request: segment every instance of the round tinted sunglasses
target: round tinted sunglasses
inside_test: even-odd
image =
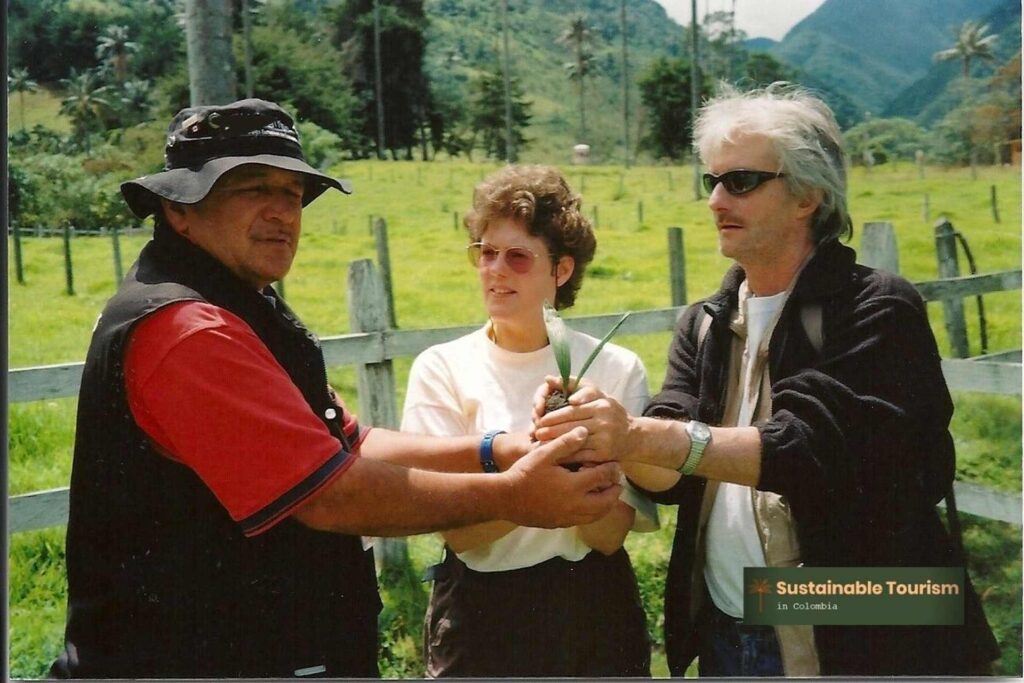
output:
[[[704,189],[710,194],[720,182],[723,186],[730,195],[741,195],[751,192],[764,183],[773,179],[784,177],[783,173],[739,169],[727,172],[717,176],[708,172],[702,175]]]
[[[504,248],[499,248],[484,242],[475,242],[467,246],[467,252],[470,263],[475,267],[489,267],[496,263],[500,256],[504,254],[505,263],[515,272],[519,274],[526,274],[531,270],[535,261],[540,256],[526,247],[516,246]]]

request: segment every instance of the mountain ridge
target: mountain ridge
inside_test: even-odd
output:
[[[884,0],[828,0],[793,27],[769,53],[833,87],[842,87],[847,93],[854,93],[864,112],[878,114],[886,110],[889,102],[929,71],[935,52],[950,46],[955,38],[955,29],[966,19],[980,19],[1000,4],[1003,0],[901,0],[895,3]]]

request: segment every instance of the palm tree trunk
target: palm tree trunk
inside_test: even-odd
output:
[[[505,124],[505,157],[506,163],[514,163],[517,158],[517,152],[513,138],[512,125],[511,82],[509,58],[508,4],[508,0],[503,0],[501,10],[503,51],[502,66],[502,71],[504,98]],[[490,149],[487,154],[490,155]]]
[[[231,47],[231,15],[232,9],[230,0],[186,0],[186,29],[190,87],[190,100],[192,106],[211,104],[226,104],[236,99],[236,88],[233,57]]]
[[[699,70],[699,35],[697,21],[697,0],[691,0],[691,63],[690,67],[691,87],[691,110],[690,114],[691,132],[691,142],[699,103],[699,86],[698,82]],[[697,153],[692,153],[693,175],[693,197],[695,201],[701,199],[701,182],[700,161]]]
[[[377,129],[377,153],[378,159],[386,159],[385,122],[385,114],[383,102],[383,84],[381,59],[380,20],[379,4],[377,0],[373,0],[374,54],[376,113]]]
[[[579,101],[580,123],[580,142],[584,142],[586,138],[585,109],[584,104],[584,69],[582,49],[582,38],[577,40],[576,50],[577,54],[577,75],[579,83]]]
[[[245,71],[245,84],[246,98],[254,98],[254,87],[253,64],[252,20],[251,9],[249,5],[249,0],[242,0],[241,8],[243,23],[243,32]]]
[[[629,115],[630,111],[629,102],[629,85],[627,45],[626,0],[620,0],[620,21],[622,36],[622,74],[623,96],[623,127],[624,165],[627,169],[631,166],[630,159],[629,136]]]

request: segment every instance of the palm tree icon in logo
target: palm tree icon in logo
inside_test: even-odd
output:
[[[759,599],[758,601],[759,607],[759,614],[763,614],[763,600],[765,595],[771,592],[768,579],[756,579],[751,582],[749,592],[752,594],[757,594]]]

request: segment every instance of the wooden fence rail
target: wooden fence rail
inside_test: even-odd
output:
[[[394,358],[413,357],[432,345],[452,340],[478,329],[478,325],[406,330],[387,328],[389,304],[380,274],[369,260],[355,261],[349,265],[350,321],[354,333],[321,338],[327,367],[359,365],[359,399],[368,424],[397,425],[394,378],[389,366]],[[1019,350],[981,359],[944,359],[941,367],[951,390],[1021,396],[1021,367]],[[77,396],[81,379],[83,362],[9,370],[8,377],[8,400],[13,403]],[[10,497],[9,502],[8,530],[13,533],[67,524],[68,488],[61,488]],[[1021,288],[1021,270],[915,283],[925,300],[939,300]],[[999,491],[966,482],[954,484],[960,511],[1021,525],[1021,495]],[[672,331],[686,306],[682,305],[634,312],[621,327],[620,335],[639,335]],[[600,337],[622,316],[616,313],[568,318],[567,323],[575,329]],[[895,242],[882,228],[865,232],[865,238],[895,248]],[[890,264],[899,263],[894,257],[869,245],[865,251]],[[685,298],[685,292],[677,292],[673,286],[673,297]]]

